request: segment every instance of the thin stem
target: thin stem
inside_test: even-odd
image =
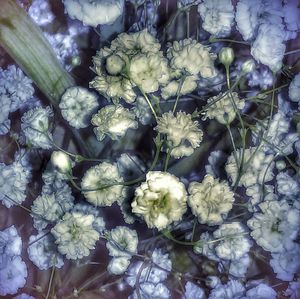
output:
[[[288,55],[300,52],[300,48],[298,49],[297,49],[290,51],[284,53],[284,57],[286,55]]]
[[[139,88],[141,92],[146,100],[155,118],[157,121],[157,117],[158,118],[156,113],[154,109],[152,104],[151,103],[151,102],[148,97],[146,93],[140,88]]]
[[[52,269],[50,278],[48,288],[47,294],[45,298],[46,299],[48,299],[50,295],[52,284],[55,272],[55,266],[53,266]]]
[[[247,42],[242,41],[238,41],[230,39],[222,39],[210,38],[209,41],[210,43],[223,42],[229,42],[234,43],[241,44],[249,46],[250,44]]]
[[[170,147],[167,151],[167,154],[164,167],[164,171],[167,171],[169,162],[171,155],[171,153],[172,149]]]
[[[181,90],[186,77],[187,76],[184,76],[182,77],[177,90],[177,95],[175,103],[173,109],[173,114],[175,113],[179,99]]]

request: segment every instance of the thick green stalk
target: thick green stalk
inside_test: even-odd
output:
[[[59,101],[61,96],[67,88],[74,85],[74,81],[70,75],[64,70],[57,58],[51,46],[44,36],[40,29],[30,18],[24,9],[19,6],[15,0],[1,0],[0,9],[0,44],[24,71],[35,83],[40,90],[48,97],[52,104],[56,106]]]

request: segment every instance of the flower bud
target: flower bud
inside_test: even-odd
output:
[[[61,151],[54,151],[51,156],[51,161],[54,167],[55,167],[62,173],[66,173],[70,171],[72,167],[72,162],[69,156],[63,152]]]
[[[222,64],[226,66],[228,66],[233,62],[234,58],[234,53],[233,49],[228,47],[225,47],[221,49],[219,53],[219,59]]]
[[[121,73],[121,72],[125,66],[125,61],[118,55],[112,54],[114,55],[110,55],[106,60],[106,68],[107,72],[111,75],[117,75]]]
[[[242,64],[242,72],[245,74],[252,72],[255,68],[255,62],[251,59],[250,59],[246,61]]]

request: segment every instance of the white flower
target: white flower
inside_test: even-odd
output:
[[[135,116],[133,112],[119,105],[115,106],[116,105],[108,105],[98,111],[99,112],[92,117],[92,125],[98,126],[94,130],[98,140],[101,141],[104,139],[105,135],[109,136],[112,140],[116,140],[124,136],[128,129],[137,129],[138,124],[135,120]]]
[[[235,56],[234,53],[233,49],[229,47],[223,47],[218,54],[218,56],[220,61],[223,65],[228,67],[233,61]]]
[[[288,298],[293,299],[298,299],[300,296],[300,279],[295,280],[297,281],[291,282],[289,283],[289,287],[287,289],[284,293],[285,296],[291,296]]]
[[[294,102],[299,102],[300,100],[300,73],[298,73],[293,79],[289,86],[289,98]]]
[[[38,107],[39,108],[32,109],[25,113],[24,114],[21,119],[22,121],[21,127],[24,134],[26,138],[26,142],[36,147],[39,147],[44,149],[48,149],[52,147],[51,143],[52,137],[51,133],[49,131],[50,127],[49,118],[53,116],[53,110],[49,107],[44,108]]]
[[[174,41],[171,47],[168,48],[167,52],[167,56],[170,61],[170,65],[175,71],[179,71],[184,74],[193,75],[199,75],[205,78],[210,78],[215,76],[216,72],[214,66],[214,60],[216,59],[216,55],[209,52],[210,48],[206,47],[194,40],[190,39],[187,39],[179,41]]]
[[[210,259],[211,260],[218,261],[220,260],[218,256],[216,254],[214,246],[215,245],[214,238],[207,232],[205,232],[201,234],[199,242],[193,248],[194,252],[198,254],[204,255]]]
[[[142,261],[135,262],[132,266],[130,266],[126,280],[129,285],[135,287],[138,277],[140,282],[147,282],[155,284],[161,283],[167,279],[168,275],[172,268],[172,263],[170,259],[168,254],[164,254],[160,249],[155,249],[152,254],[151,259],[153,263],[147,264],[149,265],[144,265]]]
[[[120,226],[110,231],[108,238],[108,243],[107,241],[106,246],[109,251],[110,256],[115,257],[126,257],[130,259],[131,256],[137,252],[138,241],[138,237],[136,231],[128,228],[124,226]]]
[[[292,281],[294,277],[294,273],[295,274],[300,272],[300,262],[299,258],[300,254],[300,245],[296,243],[292,243],[283,251],[279,253],[272,253],[272,259],[270,260],[270,264],[273,269],[273,271],[277,274],[276,277],[281,280],[286,281]]]
[[[1,93],[5,93],[10,98],[11,102],[10,111],[13,112],[23,107],[24,104],[33,96],[34,92],[33,84],[32,80],[25,76],[21,69],[17,68],[15,65],[11,65],[5,70],[0,69],[0,87]]]
[[[263,90],[265,90],[272,86],[273,84],[273,75],[271,71],[267,68],[265,67],[261,67],[257,70],[255,70],[249,73],[248,72],[247,78],[249,79],[248,82],[249,86],[254,87],[258,86],[259,87]]]
[[[13,297],[13,299],[35,299],[35,298],[24,293],[21,294],[17,296]]]
[[[260,283],[259,285],[253,288],[252,288],[246,292],[246,297],[243,297],[243,299],[276,299],[277,297],[277,293],[269,286],[263,283]]]
[[[21,255],[22,245],[22,241],[14,225],[11,226],[1,231],[0,232],[0,253],[1,255],[14,256]]]
[[[233,260],[230,262],[229,273],[234,276],[237,277],[245,277],[249,266],[250,266],[251,260],[249,256],[249,254],[246,254],[237,260]]]
[[[123,178],[119,174],[118,169],[116,165],[105,162],[90,168],[85,174],[82,180],[82,185],[83,193],[87,200],[89,202],[97,206],[110,206],[116,201],[122,201],[125,196],[125,188],[123,185]],[[93,191],[87,191],[89,190],[95,190]]]
[[[203,21],[203,28],[208,32],[214,35],[219,37],[223,37],[229,35],[231,31],[231,27],[234,21],[234,8],[230,0],[204,0],[198,7],[198,11],[200,14]]]
[[[285,173],[281,172],[276,176],[277,186],[277,190],[280,194],[288,196],[295,196],[300,193],[300,185],[298,180],[294,178],[291,177],[287,172]]]
[[[296,37],[297,32],[300,28],[300,14],[299,3],[297,0],[295,1],[291,1],[285,0],[284,2],[283,11],[285,24],[288,30],[295,34],[292,38]]]
[[[195,148],[199,147],[203,135],[202,131],[198,127],[198,121],[193,121],[191,113],[190,115],[180,111],[174,116],[173,112],[164,113],[157,121],[157,127],[155,128],[159,133],[167,135],[167,140],[171,149],[171,156],[178,158],[191,155],[194,151]]]
[[[54,14],[52,13],[51,8],[48,1],[42,0],[33,0],[28,10],[28,13],[30,17],[34,20],[34,22],[40,26],[49,25],[55,18]]]
[[[100,210],[91,205],[87,204],[83,204],[79,203],[80,204],[76,204],[72,210],[72,212],[75,212],[80,213],[86,215],[92,215],[94,216],[94,220],[92,225],[94,229],[100,233],[103,233],[105,229],[105,222],[103,218],[101,215]]]
[[[135,292],[127,299],[137,299],[141,298],[148,299],[169,299],[170,297],[170,292],[167,288],[166,286],[161,283],[155,284],[147,282],[142,282],[144,283],[140,283],[139,288],[140,288],[139,292],[140,296],[137,295],[137,291],[135,289]]]
[[[57,252],[57,247],[54,242],[54,238],[45,231],[41,231],[38,235],[34,235],[30,236],[29,241],[29,245],[27,250],[29,258],[33,263],[35,265],[41,270],[46,270],[54,266],[60,269],[64,264],[62,256]]]
[[[61,151],[53,151],[51,155],[51,161],[53,166],[57,168],[60,172],[65,173],[71,172],[70,171],[72,167],[72,162],[69,156],[65,153]]]
[[[283,29],[278,26],[271,24],[262,24],[259,28],[257,37],[253,44],[251,48],[251,54],[258,62],[268,66],[272,71],[277,72],[282,66],[282,61],[285,51],[284,37],[285,37]]]
[[[55,242],[58,246],[58,251],[69,259],[80,259],[84,257],[89,255],[91,250],[95,248],[95,244],[99,238],[99,233],[93,228],[94,216],[92,215],[86,215],[75,212],[70,213],[66,213],[60,221],[52,228],[51,232],[57,240]]]
[[[241,283],[236,280],[230,280],[227,284],[223,285],[217,285],[211,292],[208,298],[209,299],[230,299],[240,299],[243,295],[245,291],[244,287]]]
[[[256,33],[256,31],[259,21],[259,15],[261,11],[262,7],[262,0],[253,0],[250,2],[247,0],[239,0],[236,7],[236,14],[235,19],[237,24],[237,28],[242,35],[244,39],[245,40],[249,40],[253,38]]]
[[[20,204],[25,200],[26,196],[26,187],[29,182],[30,176],[30,172],[28,168],[23,167],[21,163],[17,162],[12,163],[14,164],[6,165],[0,162],[0,199],[5,206],[9,208],[10,207],[17,203]]]
[[[89,124],[89,120],[91,115],[98,106],[97,97],[94,93],[92,93],[86,89],[81,87],[75,86],[77,87],[72,87],[67,89],[63,95],[60,102],[59,106],[63,117],[68,121],[70,125],[78,129],[87,127]]]
[[[159,230],[163,229],[173,222],[181,219],[186,210],[186,206],[187,196],[184,184],[180,182],[178,178],[166,172],[155,171],[147,172],[146,178],[146,182],[142,183],[135,191],[135,197],[132,203],[132,212],[144,218],[149,228],[156,228]]]
[[[188,281],[185,286],[185,293],[182,299],[202,299],[206,298],[205,295],[204,291],[200,287],[195,284]]]
[[[237,93],[235,92],[234,92],[230,94],[222,93],[219,94],[219,95],[209,98],[207,103],[209,106],[206,112],[206,116],[211,119],[215,119],[222,124],[229,124],[235,119],[236,115],[236,110],[241,110],[245,107],[245,103],[244,99],[240,99]]]
[[[25,262],[18,256],[10,257],[6,255],[2,255],[0,261],[0,295],[5,296],[9,294],[13,294],[17,293],[18,289],[24,287],[26,282],[27,274],[27,268]]]
[[[284,199],[280,201],[270,201],[262,202],[259,206],[262,212],[260,213],[255,213],[252,218],[248,220],[247,224],[252,231],[251,235],[258,245],[260,245],[264,250],[274,252],[274,253],[283,251],[284,245],[289,243],[296,238],[299,227],[300,219],[300,212],[296,209],[292,209],[289,205]]]
[[[39,196],[33,201],[33,206],[32,204],[31,210],[33,214],[33,217],[40,217],[50,222],[55,222],[62,217],[65,212],[71,209],[73,205],[73,201],[69,202],[69,201],[64,202],[64,201],[61,202],[57,200],[56,199],[55,193],[53,193],[49,195],[47,194],[43,194]]]
[[[154,54],[139,54],[132,58],[130,62],[129,71],[129,76],[132,82],[140,88],[143,92],[148,93],[154,92],[158,90],[160,86],[168,83],[169,79],[169,75],[167,61],[165,58],[160,55]]]
[[[273,179],[273,169],[275,164],[273,161],[273,155],[267,155],[262,151],[254,147],[250,147],[244,151],[244,161],[243,174],[240,179],[238,185],[241,186],[249,187],[256,184],[263,184]],[[239,167],[236,163],[235,158],[233,152],[228,159],[225,169],[228,175],[233,183],[234,184],[237,178]],[[238,149],[236,153],[239,164],[242,156],[242,149]]]
[[[251,241],[244,235],[248,233],[239,222],[233,222],[231,223],[222,224],[216,231],[214,231],[213,235],[215,239],[220,240],[216,244],[215,250],[218,257],[228,260],[238,260],[247,253],[248,253],[252,244]]]
[[[188,190],[190,195],[188,199],[188,203],[191,208],[194,215],[197,216],[200,223],[210,225],[214,225],[221,224],[226,217],[229,211],[231,210],[234,199],[234,193],[230,189],[228,185],[225,181],[219,182],[219,180],[214,178],[210,175],[206,175],[201,183],[196,182],[192,182],[189,186]]]
[[[166,85],[166,86],[162,88],[162,98],[167,99],[178,94],[179,92],[179,95],[185,95],[190,93],[196,89],[197,87],[197,79],[199,79],[195,76],[186,76],[184,79],[182,84],[181,85],[181,81],[183,78],[177,80],[173,80]]]
[[[137,97],[136,101],[132,110],[135,114],[139,121],[144,125],[146,125],[150,123],[152,117],[152,113],[150,108],[145,98],[141,96]]]
[[[116,275],[119,275],[124,273],[127,269],[130,263],[130,259],[126,257],[116,257],[112,258],[108,265],[107,269],[109,273]]]
[[[87,0],[89,1],[83,0],[63,0],[66,11],[72,19],[77,19],[83,22],[83,24],[95,27],[98,25],[112,24],[118,17],[122,15],[124,7],[124,1],[120,0]]]

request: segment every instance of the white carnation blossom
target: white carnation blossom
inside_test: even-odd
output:
[[[126,257],[120,256],[122,257],[116,257],[112,258],[108,265],[107,269],[109,273],[116,275],[120,275],[124,273],[127,269],[130,263],[130,259]]]
[[[215,36],[222,37],[230,35],[231,30],[234,20],[234,8],[232,4],[231,0],[203,0],[203,2],[199,4],[198,8],[198,12],[199,12],[203,21],[203,28],[208,32]]]
[[[10,120],[8,119],[10,111],[11,103],[11,99],[5,94],[1,94],[1,90],[0,93],[1,98],[0,107],[0,135],[2,135],[7,134],[10,128]]]
[[[33,263],[36,266],[41,270],[46,270],[54,266],[60,269],[64,264],[63,257],[58,253],[53,236],[48,234],[44,230],[38,233],[40,234],[30,236],[29,241],[29,245],[27,250],[29,258]]]
[[[297,32],[300,28],[300,15],[299,2],[296,0],[292,1],[286,0],[284,2],[283,11],[283,15],[285,24],[288,30],[292,32],[293,36],[293,38],[295,38],[297,34]]]
[[[136,101],[132,110],[135,114],[138,119],[143,125],[147,125],[150,124],[152,116],[152,113],[150,108],[149,105],[144,97],[140,96],[138,97],[137,97]]]
[[[139,294],[138,296],[136,289],[134,292],[128,299],[137,299],[141,298],[150,299],[169,299],[170,297],[170,292],[167,287],[163,284],[161,283],[155,284],[148,282],[144,282],[139,284]]]
[[[284,244],[288,244],[296,238],[299,229],[300,217],[300,212],[296,209],[292,209],[286,201],[285,199],[280,201],[266,201],[259,204],[261,212],[254,213],[253,217],[247,221],[248,227],[252,230],[251,235],[258,245],[259,245],[265,250],[274,253],[280,252],[284,250]]]
[[[49,1],[41,0],[33,0],[28,10],[28,12],[29,16],[33,19],[35,23],[41,26],[49,25],[55,18],[54,14],[52,13]]]
[[[214,225],[221,224],[226,217],[228,213],[232,208],[232,205],[234,201],[234,193],[230,189],[226,181],[219,181],[218,179],[214,179],[212,175],[206,175],[201,183],[196,182],[192,182],[189,186],[188,190],[190,195],[188,199],[188,203],[191,208],[194,215],[198,217],[198,221],[203,224]]]
[[[289,86],[289,97],[291,101],[295,102],[299,102],[300,100],[300,73],[298,73],[293,79]]]
[[[245,277],[246,275],[246,273],[249,267],[251,262],[251,257],[250,259],[249,254],[246,254],[237,260],[233,260],[230,262],[229,271],[230,275],[232,275],[236,277]]]
[[[114,23],[117,18],[122,15],[124,7],[124,0],[87,0],[89,1],[83,0],[63,0],[66,11],[71,18],[80,20],[85,25],[96,27],[99,25],[111,24]]]
[[[108,239],[108,243],[107,241],[106,246],[109,251],[110,256],[115,257],[125,257],[129,259],[137,252],[138,241],[138,237],[136,231],[128,228],[124,226],[119,226],[109,232]]]
[[[295,196],[299,194],[300,192],[300,185],[299,181],[295,178],[291,177],[287,172],[280,172],[276,177],[277,185],[277,189],[278,193],[287,196]]]
[[[99,234],[93,227],[93,223],[95,219],[93,215],[86,215],[76,212],[66,213],[60,221],[52,228],[51,232],[54,236],[56,240],[55,242],[58,246],[58,251],[69,259],[80,259],[84,257],[89,255],[91,250],[95,248],[95,245],[99,238]]]
[[[84,128],[88,126],[91,115],[98,107],[97,96],[93,93],[86,89],[78,86],[68,88],[62,96],[59,106],[63,117],[68,121],[70,125],[78,129],[80,128]]]
[[[240,99],[237,93],[235,92],[231,92],[233,93],[227,94],[221,93],[208,99],[207,103],[209,106],[206,112],[206,116],[210,119],[216,119],[219,123],[224,124],[224,125],[229,124],[235,119],[236,115],[236,110],[242,110],[245,106],[245,101],[244,99]]]
[[[203,132],[199,129],[197,121],[193,121],[191,113],[190,115],[180,111],[175,115],[171,112],[165,113],[157,119],[157,126],[155,130],[162,134],[166,134],[167,138],[168,144],[171,150],[170,155],[176,158],[179,158],[183,156],[188,156],[193,153],[195,148],[199,147],[200,143],[202,140]]]
[[[107,162],[103,162],[98,165],[91,167],[85,174],[82,180],[81,186],[82,186],[84,196],[86,197],[87,201],[96,206],[111,206],[115,201],[121,202],[125,197],[125,188],[123,185],[123,179],[120,175],[117,167],[115,164],[111,164]],[[89,190],[95,190],[93,191],[87,191]]]
[[[22,245],[22,241],[14,225],[11,226],[1,231],[0,232],[0,254],[3,255],[12,256],[16,256],[21,255]]]
[[[43,108],[39,106],[38,108],[32,109],[25,113],[24,114],[21,119],[22,120],[21,127],[26,139],[26,143],[34,145],[32,146],[39,147],[45,149],[50,149],[52,146],[51,141],[53,137],[49,131],[50,127],[50,122],[49,118],[53,116],[53,110],[49,107]]]
[[[249,148],[244,150],[244,168],[243,173],[239,181],[238,185],[241,186],[249,187],[256,184],[263,184],[272,180],[274,175],[273,174],[273,170],[275,163],[273,162],[274,156],[265,154],[264,152],[254,147]],[[225,168],[228,175],[234,184],[238,175],[239,167],[236,163],[235,158],[233,152],[228,159]],[[242,154],[243,149],[237,149],[236,155],[239,162],[241,160]]]
[[[258,62],[268,66],[272,71],[277,72],[282,66],[282,59],[283,59],[286,47],[284,43],[285,34],[282,28],[278,26],[274,26],[273,24],[262,24],[259,28],[257,37],[253,44],[251,48],[251,54]]]
[[[272,253],[272,259],[270,260],[270,264],[278,279],[285,281],[292,281],[296,273],[299,274],[300,270],[300,262],[299,258],[300,254],[300,245],[296,243],[292,243],[286,248],[284,248],[284,251],[277,253]]]
[[[277,294],[274,290],[274,289],[267,285],[263,283],[260,283],[259,285],[253,288],[252,288],[246,292],[246,296],[241,299],[275,299],[277,298]]]
[[[186,211],[187,207],[186,206],[187,196],[184,184],[180,182],[178,178],[171,174],[166,172],[155,171],[147,172],[146,178],[146,182],[143,182],[135,191],[135,197],[132,203],[132,211],[136,214],[144,219],[149,228],[156,228],[159,230],[163,229],[173,222],[181,220],[183,215]]]
[[[245,289],[244,287],[239,281],[235,280],[230,280],[227,284],[223,285],[217,285],[211,292],[208,298],[209,299],[223,299],[227,298],[234,299],[239,299],[244,296]]]
[[[263,90],[266,90],[272,86],[274,80],[272,72],[266,67],[263,67],[263,66],[247,74],[248,82],[249,86],[252,87],[259,87]]]
[[[0,261],[0,295],[5,296],[9,294],[12,295],[17,293],[18,289],[24,287],[26,280],[28,274],[26,265],[20,256],[15,256],[11,257],[6,255],[2,255]]]
[[[184,299],[205,299],[205,293],[202,288],[201,288],[195,284],[188,281],[185,286],[185,292],[183,297],[181,298]]]
[[[168,275],[172,268],[172,263],[170,259],[168,254],[164,254],[160,249],[155,249],[151,256],[151,261],[153,262],[146,266],[140,261],[136,262],[130,266],[127,274],[126,281],[131,287],[135,287],[138,277],[140,282],[147,282],[151,283],[156,284],[163,282],[167,279]]]
[[[243,226],[238,222],[233,222],[231,223],[222,224],[213,234],[214,238],[218,240],[219,239],[215,247],[215,249],[217,256],[223,259],[228,260],[238,260],[242,257],[247,253],[248,253],[252,244],[250,240],[246,236],[247,233]]]
[[[169,79],[168,63],[166,59],[160,55],[154,54],[139,54],[132,58],[130,62],[129,71],[129,77],[133,83],[139,87],[143,92],[147,93],[156,92],[160,86],[168,83]]]
[[[56,198],[55,193],[53,193],[49,195],[47,194],[43,194],[39,196],[33,201],[33,206],[32,204],[31,210],[33,214],[33,217],[40,217],[45,220],[51,222],[55,222],[61,218],[65,213],[67,211],[71,209],[73,205],[73,201],[70,202],[69,200],[65,202],[56,200]]]
[[[0,163],[0,199],[5,206],[9,208],[17,203],[20,204],[25,200],[26,196],[26,187],[29,182],[31,173],[29,169],[22,166],[22,164],[18,162],[14,162],[13,164],[7,165]]]
[[[206,47],[199,43],[195,40],[189,39],[185,39],[180,41],[174,41],[171,47],[168,48],[167,53],[167,57],[169,58],[171,67],[175,72],[179,72],[186,75],[193,75],[197,76],[199,75],[204,78],[210,78],[216,76],[216,71],[214,67],[214,61],[216,58],[215,54],[210,53],[210,48]],[[197,63],[194,62],[197,61]]]
[[[177,80],[173,80],[166,85],[166,86],[162,88],[162,98],[167,99],[178,94],[182,96],[190,93],[196,89],[197,87],[197,76],[186,76],[182,82],[182,78]]]
[[[128,129],[137,129],[138,124],[135,120],[135,116],[133,112],[125,108],[120,105],[108,105],[98,111],[99,112],[92,117],[92,124],[95,125],[94,131],[98,140],[101,141],[105,138],[105,135],[109,136],[113,140],[117,140],[125,135]]]
[[[13,112],[23,107],[25,103],[33,97],[34,91],[33,84],[32,80],[25,76],[21,69],[16,67],[15,65],[11,65],[5,70],[0,69],[0,88],[1,94],[6,94],[10,99],[11,103],[10,108],[10,112]]]

